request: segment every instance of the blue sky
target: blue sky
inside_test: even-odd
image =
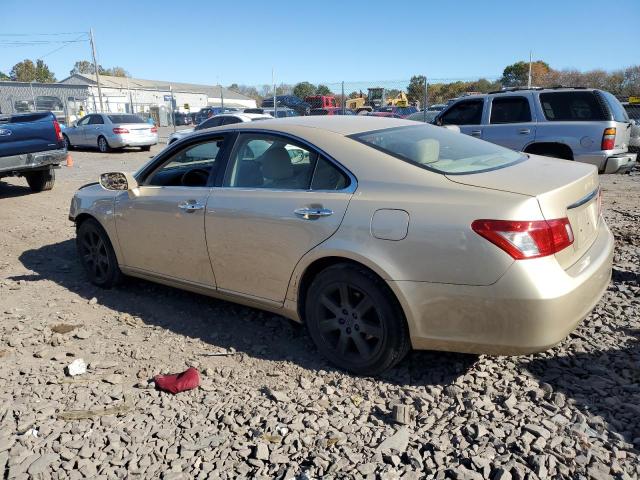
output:
[[[0,71],[7,73],[15,63],[25,58],[36,59],[62,44],[41,44],[25,46],[7,46],[5,41],[28,40],[70,40],[80,35],[40,37],[10,36],[6,34],[78,32],[94,29],[100,63],[104,66],[122,65],[133,77],[211,84],[240,83],[258,85],[271,82],[271,68],[275,69],[277,82],[294,83],[298,81],[324,82],[407,79],[414,74],[425,74],[431,79],[498,77],[505,65],[528,58],[529,51],[555,68],[602,69],[611,70],[639,63],[638,39],[633,26],[640,25],[640,0],[618,0],[607,2],[587,0],[519,2],[507,1],[365,1],[248,0],[232,2],[211,1],[119,0],[100,1],[2,0],[0,4]],[[89,43],[83,42],[70,45],[43,58],[59,79],[65,78],[77,59],[90,59]]]

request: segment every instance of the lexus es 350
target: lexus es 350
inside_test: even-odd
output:
[[[111,172],[101,175],[100,182],[81,188],[72,199],[70,217],[76,224],[78,254],[91,282],[109,289],[126,274],[264,309],[306,324],[320,352],[337,365],[358,374],[377,374],[399,362],[410,348],[494,354],[520,354],[546,350],[566,337],[599,301],[610,280],[614,240],[602,217],[598,173],[592,165],[520,153],[438,127],[405,120],[357,116],[330,117],[312,116],[237,124],[200,131],[169,146],[136,173]]]

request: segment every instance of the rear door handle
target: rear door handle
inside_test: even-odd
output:
[[[482,131],[480,130],[471,130],[471,136],[473,136],[477,137],[481,136]]]
[[[313,219],[332,215],[334,213],[332,210],[324,208],[305,207],[303,208],[299,208],[294,210],[295,214],[302,217],[306,219]]]
[[[178,209],[179,208],[187,213],[192,213],[198,210],[201,210],[205,208],[205,205],[194,201],[188,201],[190,202],[185,202],[178,205]]]
[[[518,130],[518,133],[524,135],[529,134],[531,133],[530,129],[526,128],[523,128]]]

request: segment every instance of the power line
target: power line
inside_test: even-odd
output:
[[[58,32],[56,33],[4,33],[0,33],[0,36],[14,37],[25,36],[53,36],[72,35],[83,34],[87,36],[88,32]]]

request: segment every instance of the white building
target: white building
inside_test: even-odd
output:
[[[218,106],[242,108],[256,108],[256,101],[243,95],[220,86],[214,86],[110,76],[100,75],[100,82],[102,101],[102,108],[104,112],[113,112],[148,113],[154,110],[170,112],[172,103],[177,111],[188,113],[196,112],[205,106]],[[92,111],[100,111],[100,102],[96,76],[92,74],[74,74],[64,79],[59,83],[66,84],[87,86],[89,94],[87,107]]]

